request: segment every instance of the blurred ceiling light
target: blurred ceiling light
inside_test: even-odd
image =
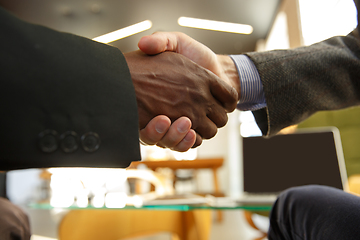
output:
[[[93,40],[98,42],[105,43],[109,43],[138,33],[149,29],[152,27],[152,23],[149,19],[144,21],[140,22],[118,30],[93,38]]]
[[[178,20],[178,24],[181,26],[185,27],[189,27],[203,29],[209,30],[226,32],[242,34],[251,34],[253,31],[253,27],[249,25],[235,23],[223,22],[219,21],[209,20],[194,18],[184,17],[180,17]]]

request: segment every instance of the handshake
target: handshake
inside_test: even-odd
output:
[[[240,83],[236,67],[232,60],[229,56],[217,55],[207,47],[182,33],[164,33],[158,32],[140,39],[138,45],[140,50],[123,54],[128,65],[135,90],[138,108],[140,136],[141,141],[146,144],[169,148],[178,151],[185,151],[192,147],[197,147],[202,143],[202,139],[209,139],[216,135],[217,129],[224,126],[228,119],[227,114],[235,109],[240,96]]]

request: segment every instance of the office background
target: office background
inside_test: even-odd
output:
[[[198,0],[173,0],[169,1],[163,0],[111,0],[97,1],[75,0],[0,0],[0,5],[8,9],[21,18],[31,22],[44,25],[55,29],[93,38],[131,25],[148,19],[153,23],[151,28],[142,32],[111,43],[124,52],[136,50],[138,41],[142,36],[151,34],[156,31],[181,31],[210,47],[215,52],[221,54],[239,54],[243,52],[284,48],[291,48],[314,43],[335,35],[349,33],[356,25],[356,17],[351,0],[330,0],[326,1],[316,0]],[[250,113],[237,111],[230,114],[228,125],[220,130],[214,139],[204,142],[196,151],[196,157],[201,158],[221,157],[225,159],[224,167],[219,171],[221,189],[228,195],[236,196],[241,193],[241,142],[240,131],[243,136],[259,135]],[[249,35],[182,27],[178,23],[178,18],[182,16],[236,23],[247,24],[253,26],[253,32]],[[37,182],[34,178],[39,174],[38,170],[30,170],[26,172],[20,171],[10,173],[8,190],[13,199],[20,203],[26,202],[33,197]],[[197,184],[202,191],[211,191],[213,187],[208,184],[212,177],[210,172],[206,170],[198,174]],[[309,123],[302,126],[313,126]],[[29,181],[23,179],[34,179]]]

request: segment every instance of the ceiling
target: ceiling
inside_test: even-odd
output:
[[[281,0],[101,0],[16,0],[0,0],[0,4],[21,18],[31,22],[41,24],[59,30],[73,33],[91,38],[146,20],[151,20],[153,24],[152,28],[147,31],[110,43],[124,52],[136,50],[138,41],[142,36],[151,34],[156,31],[181,31],[210,47],[215,52],[221,54],[234,54],[249,51],[253,51],[257,40],[265,38],[273,21]],[[219,32],[181,27],[177,23],[177,19],[182,16],[207,19],[253,25],[254,32],[249,35]]]

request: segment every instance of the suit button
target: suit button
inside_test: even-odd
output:
[[[62,150],[66,153],[71,153],[77,150],[78,148],[78,137],[77,133],[72,131],[67,131],[69,132],[66,132],[60,136],[60,146]]]
[[[98,134],[93,132],[89,132],[89,133],[84,134],[81,138],[82,145],[84,150],[87,152],[93,152],[97,150],[100,146],[100,138]]]
[[[50,153],[56,151],[58,147],[58,145],[57,132],[53,130],[45,130],[39,134],[39,141],[38,143],[41,151],[46,153]]]

